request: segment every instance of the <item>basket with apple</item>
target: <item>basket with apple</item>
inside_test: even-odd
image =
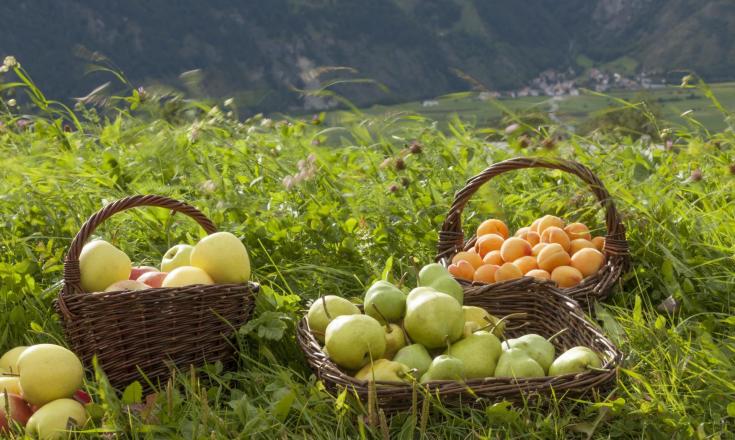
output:
[[[297,338],[308,362],[319,378],[332,390],[347,389],[369,403],[370,410],[379,407],[387,412],[413,408],[428,396],[438,396],[446,404],[486,404],[505,399],[513,401],[537,399],[544,396],[579,396],[607,385],[616,375],[623,355],[583,313],[578,304],[550,283],[539,283],[528,277],[512,282],[513,288],[487,294],[468,294],[443,265],[433,262],[418,271],[418,286],[409,292],[384,280],[375,282],[367,291],[361,306],[335,295],[324,296],[315,300],[298,326]]]
[[[85,364],[90,365],[94,355],[114,387],[123,387],[145,375],[144,385],[167,377],[173,367],[201,366],[204,362],[226,361],[232,358],[232,342],[227,338],[248,320],[254,306],[254,295],[259,289],[258,285],[249,281],[251,269],[246,248],[238,238],[227,232],[218,232],[213,223],[201,212],[188,204],[162,196],[140,195],[125,198],[109,204],[88,219],[72,242],[64,262],[64,283],[56,304],[68,342]],[[158,207],[187,215],[197,222],[208,235],[192,246],[179,244],[164,255],[160,269],[149,267],[133,267],[129,257],[121,250],[103,240],[89,240],[97,227],[114,214],[137,207]]]
[[[439,233],[436,261],[448,266],[464,287],[473,293],[513,291],[518,278],[529,277],[541,282],[556,284],[564,294],[586,306],[597,300],[605,300],[622,274],[627,270],[629,263],[628,246],[621,218],[610,195],[598,177],[587,167],[574,161],[542,158],[514,158],[494,164],[470,179],[457,194]],[[586,225],[578,222],[567,223],[557,216],[549,215],[540,218],[527,227],[520,228],[512,238],[503,220],[489,219],[478,225],[476,234],[466,241],[463,230],[462,213],[467,203],[480,187],[496,176],[511,171],[526,168],[546,168],[571,173],[586,183],[605,211],[606,232],[604,237],[593,237]]]

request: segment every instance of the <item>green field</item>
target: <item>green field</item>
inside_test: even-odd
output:
[[[659,149],[631,139],[569,137],[550,149],[495,148],[486,141],[489,128],[504,141],[503,127],[488,127],[484,121],[497,114],[490,104],[446,101],[461,117],[444,130],[430,118],[442,119],[447,110],[421,117],[415,104],[357,114],[339,124],[316,124],[309,118],[236,120],[225,107],[185,101],[176,106],[153,99],[143,102],[134,94],[100,108],[80,107],[72,112],[48,100],[29,82],[8,86],[35,102],[19,109],[0,97],[0,353],[17,345],[52,341],[64,344],[59,318],[52,307],[63,277],[63,259],[71,241],[87,217],[112,200],[132,194],[160,194],[187,201],[203,210],[221,229],[235,233],[248,246],[256,279],[262,286],[252,323],[237,330],[237,367],[225,372],[220,364],[179,372],[174,383],[144,401],[136,392],[114,393],[106,384],[103,371],[88,371],[85,387],[92,395],[91,421],[78,438],[293,439],[493,439],[502,438],[727,439],[735,429],[735,135],[731,128],[708,133],[694,125],[676,132],[671,149]],[[435,397],[425,409],[389,416],[369,426],[365,407],[348,392],[330,392],[315,378],[295,340],[295,326],[310,301],[329,293],[359,300],[368,284],[383,276],[415,283],[417,266],[433,261],[439,229],[458,189],[489,164],[518,155],[570,158],[587,165],[602,179],[623,217],[632,256],[632,270],[623,277],[611,300],[596,307],[596,322],[626,356],[612,389],[577,400],[560,395],[536,405],[484,400],[478,407],[448,407]],[[502,218],[515,230],[546,212],[585,222],[602,234],[605,216],[592,195],[576,178],[557,171],[516,171],[493,180],[474,196],[462,215],[467,235],[486,217]],[[191,222],[177,217],[172,222],[166,210],[148,209],[117,215],[95,233],[123,249],[137,264],[156,264],[172,244],[196,241],[203,233]],[[725,127],[724,113],[717,119],[702,99],[667,102],[667,118],[693,106],[697,117],[711,118],[706,125]],[[562,106],[571,117],[604,106],[604,99],[583,97]],[[718,84],[714,92],[732,103],[735,86]],[[669,314],[656,308],[668,296],[680,305]],[[531,101],[514,101],[507,105],[531,105]],[[111,325],[101,315],[98,326]],[[17,124],[22,115],[33,123]],[[316,169],[307,170],[310,156]]]

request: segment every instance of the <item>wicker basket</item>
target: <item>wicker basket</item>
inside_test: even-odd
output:
[[[173,367],[202,366],[204,362],[225,361],[232,358],[233,348],[228,336],[247,321],[254,307],[254,295],[260,287],[255,283],[237,284],[196,285],[174,288],[155,288],[138,291],[122,291],[90,294],[82,291],[80,284],[80,268],[78,259],[83,246],[97,227],[114,214],[132,208],[146,206],[160,207],[183,213],[192,218],[209,234],[216,231],[214,224],[202,213],[190,205],[161,196],[141,195],[125,198],[109,204],[88,219],[72,242],[64,263],[64,283],[55,306],[63,319],[64,332],[70,346],[88,367],[95,355],[113,387],[121,388],[142,377],[142,373],[155,385],[157,381],[166,380]],[[148,381],[143,381],[143,386],[149,390]]]
[[[611,197],[598,177],[588,167],[573,161],[536,158],[513,158],[492,165],[479,174],[469,179],[465,187],[456,194],[454,201],[439,233],[436,260],[448,265],[454,255],[459,251],[472,249],[477,237],[473,236],[468,241],[464,240],[461,215],[466,204],[479,188],[494,177],[509,171],[527,168],[545,168],[561,170],[576,175],[587,184],[605,210],[606,226],[605,246],[603,252],[606,257],[605,263],[598,273],[584,279],[578,286],[562,289],[563,293],[587,307],[593,301],[606,299],[615,283],[628,268],[629,260],[628,244],[625,237],[625,229]],[[503,288],[504,282],[489,284],[473,284],[483,286],[488,291]],[[468,282],[460,281],[465,287],[470,286]]]
[[[563,395],[578,396],[605,385],[616,377],[618,367],[622,360],[622,354],[596,327],[587,320],[576,302],[564,295],[555,287],[548,283],[536,283],[530,277],[508,282],[506,291],[486,295],[483,288],[471,286],[466,290],[465,304],[482,307],[497,316],[504,316],[514,313],[526,313],[525,318],[509,320],[505,333],[508,338],[517,337],[529,333],[536,333],[548,337],[563,329],[569,329],[553,340],[558,353],[577,345],[587,346],[600,353],[603,360],[603,369],[561,376],[523,379],[501,378],[472,379],[465,382],[449,381],[428,382],[429,393],[440,397],[445,404],[479,405],[501,400],[518,401],[524,399],[532,400],[553,393],[558,397]],[[298,325],[297,338],[309,364],[318,377],[332,390],[347,388],[354,391],[362,400],[368,401],[371,390],[367,382],[360,381],[342,371],[323,352],[318,341],[310,331],[307,321],[304,317]],[[398,385],[378,382],[373,390],[377,406],[387,412],[406,410],[414,406],[414,399],[422,401],[426,393],[424,387],[413,385]]]

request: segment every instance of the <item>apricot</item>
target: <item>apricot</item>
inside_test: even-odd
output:
[[[538,232],[538,226],[542,219],[540,218],[533,221],[529,229],[532,231],[537,232]]]
[[[541,235],[541,242],[548,243],[556,243],[560,244],[565,251],[569,252],[571,244],[570,240],[568,236],[564,230],[555,226],[551,226],[546,228]]]
[[[500,266],[491,264],[484,264],[475,270],[473,281],[478,282],[486,283],[490,284],[495,282],[495,274]]]
[[[535,269],[526,273],[525,276],[532,277],[538,280],[549,280],[551,276],[547,271],[540,269]]]
[[[448,267],[448,271],[456,278],[465,279],[463,280],[472,281],[473,279],[475,270],[473,266],[468,262],[464,260],[458,260],[458,262],[452,264]]]
[[[515,260],[513,263],[518,266],[522,273],[525,274],[532,270],[537,269],[538,267],[536,259],[534,256],[525,256]]]
[[[579,239],[591,240],[591,235],[586,225],[582,223],[576,222],[577,223],[572,223],[566,226],[564,230],[569,236],[570,240]]]
[[[495,273],[495,281],[498,282],[504,281],[521,278],[523,274],[519,268],[515,264],[511,263],[505,263],[497,269]]]
[[[530,244],[526,241],[517,237],[513,237],[507,239],[503,244],[500,250],[501,256],[505,262],[511,262],[521,257],[532,255],[532,249]]]
[[[537,257],[537,263],[539,268],[551,273],[556,267],[563,266],[568,266],[571,262],[571,258],[559,243],[549,243],[540,251]]]
[[[585,278],[598,272],[603,265],[605,257],[601,252],[593,248],[584,248],[573,255],[571,259],[571,265],[582,273]]]
[[[478,254],[483,257],[492,251],[498,250],[499,251],[505,239],[500,235],[495,233],[491,233],[479,236],[478,237],[475,244],[475,249]]]
[[[595,248],[601,252],[605,251],[604,250],[605,244],[605,237],[599,236],[592,238],[592,243],[594,244]]]
[[[540,236],[537,232],[531,231],[530,230],[520,235],[517,235],[517,237],[526,240],[532,247],[539,243],[540,241]]]
[[[524,234],[530,231],[531,231],[530,227],[522,227],[517,230],[514,236],[516,237],[520,237]]]
[[[465,251],[459,252],[452,258],[452,263],[457,264],[457,262],[463,260],[469,262],[475,270],[483,264],[482,257],[473,250],[471,251]]]
[[[508,228],[504,222],[500,220],[496,219],[489,219],[480,224],[477,230],[477,235],[478,237],[483,235],[493,233],[502,236],[504,239],[509,237],[509,232]]]
[[[539,243],[532,247],[532,255],[537,257],[539,253],[542,249],[548,245],[548,243]]]
[[[558,217],[551,215],[546,215],[541,218],[538,224],[536,233],[542,234],[548,228],[553,226],[562,229],[564,228],[564,221]]]
[[[573,255],[580,250],[586,248],[595,248],[594,244],[590,241],[585,239],[579,238],[581,239],[575,239],[571,241],[570,248],[570,254]]]
[[[582,281],[583,277],[582,273],[574,267],[568,266],[559,266],[554,269],[551,274],[551,280],[555,281],[559,287],[564,288],[573,287],[577,285]]]
[[[486,264],[502,265],[504,262],[501,255],[500,250],[493,250],[485,255],[483,259],[483,263]]]

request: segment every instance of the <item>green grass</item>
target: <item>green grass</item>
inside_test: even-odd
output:
[[[89,431],[80,437],[102,437],[102,432],[118,433],[121,438],[387,438],[468,438],[476,439],[507,438],[729,438],[735,428],[735,303],[735,176],[728,168],[735,160],[735,135],[731,129],[709,134],[692,123],[672,128],[673,149],[665,150],[625,138],[571,136],[552,149],[515,150],[515,140],[481,123],[453,117],[442,130],[431,115],[418,115],[408,106],[397,112],[356,115],[338,125],[314,125],[310,118],[273,121],[257,118],[242,122],[204,104],[184,102],[178,107],[129,98],[102,113],[78,108],[79,130],[64,132],[61,119],[70,119],[65,109],[46,103],[29,84],[13,87],[20,95],[27,89],[38,100],[34,122],[32,129],[15,129],[19,110],[0,102],[0,316],[0,352],[20,344],[63,340],[52,303],[59,290],[64,253],[84,220],[106,202],[135,193],[163,194],[190,202],[203,210],[222,228],[241,236],[251,252],[255,279],[264,285],[256,310],[257,322],[238,334],[238,368],[224,372],[219,365],[178,373],[174,381],[144,403],[132,388],[122,397],[112,392],[97,372],[89,371],[86,386],[95,398]],[[385,419],[384,426],[367,426],[365,410],[351,396],[328,393],[311,373],[294,339],[294,327],[308,301],[326,293],[356,297],[387,268],[391,276],[415,278],[415,265],[432,261],[439,228],[456,192],[467,179],[491,163],[520,154],[570,158],[590,166],[606,184],[625,220],[634,263],[611,302],[600,306],[597,314],[603,328],[625,353],[624,366],[612,391],[583,400],[563,399],[540,406],[497,403],[478,408],[448,408],[435,401],[415,418],[409,412]],[[515,229],[548,212],[603,228],[603,216],[589,191],[575,178],[554,171],[519,171],[494,179],[476,195],[463,213],[466,232],[490,215],[504,219]],[[118,215],[97,231],[141,263],[156,264],[169,245],[198,238],[202,233],[189,221],[178,218],[166,229],[167,212],[150,209]],[[282,179],[299,173],[299,162],[314,154],[318,172],[312,177],[288,189]],[[674,315],[659,313],[655,307],[671,294],[682,306]],[[488,135],[510,141],[508,150],[488,145]],[[416,140],[423,149],[410,155],[405,146]],[[703,171],[699,182],[689,178],[694,168]],[[407,168],[394,167],[400,156]]]

